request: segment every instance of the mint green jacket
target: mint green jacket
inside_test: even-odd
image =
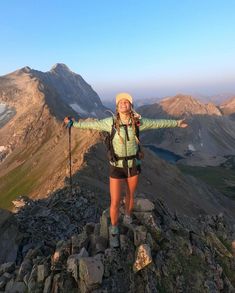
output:
[[[128,131],[129,141],[127,140],[126,133],[124,127],[120,127],[120,134],[123,140],[123,144],[121,141],[119,136],[117,132],[115,134],[113,140],[113,144],[114,152],[120,157],[131,156],[136,154],[138,150],[138,145],[136,141],[135,135],[131,125],[128,127]],[[104,119],[99,120],[85,121],[74,122],[73,125],[74,127],[84,129],[91,129],[95,130],[108,132],[111,134],[112,127],[113,123],[113,117],[109,117]],[[146,130],[153,129],[166,128],[177,127],[177,120],[154,119],[140,118],[140,124],[139,128],[140,132]],[[118,167],[123,167],[123,160],[118,160],[117,164],[110,162],[110,163]],[[131,168],[133,163],[133,160],[128,160],[128,167]],[[140,161],[136,159],[136,163],[137,165],[141,163]]]

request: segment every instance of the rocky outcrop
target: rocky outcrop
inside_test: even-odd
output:
[[[133,216],[133,223],[127,225],[122,222],[123,206],[121,207],[120,224],[120,248],[114,249],[109,247],[108,227],[110,223],[108,210],[95,212],[92,204],[93,196],[90,192],[86,198],[84,191],[74,190],[72,195],[67,192],[61,191],[51,198],[44,201],[28,202],[18,212],[15,216],[20,226],[25,232],[24,244],[17,262],[5,263],[0,266],[0,291],[9,292],[138,292],[234,292],[235,285],[234,262],[231,247],[231,241],[234,237],[230,225],[224,218],[222,214],[215,216],[200,216],[196,219],[172,215],[163,202],[157,201],[155,205],[146,198],[136,198]],[[55,219],[57,213],[59,218]]]

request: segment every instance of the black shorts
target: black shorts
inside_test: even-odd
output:
[[[110,164],[110,176],[111,178],[122,179],[128,178],[128,171],[127,169],[121,167],[117,167]],[[140,174],[141,172],[141,166],[139,165],[137,166],[132,167],[134,168],[129,168],[129,172],[130,176],[129,177],[132,177]]]

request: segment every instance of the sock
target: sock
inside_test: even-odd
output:
[[[119,233],[119,229],[117,225],[113,226],[112,224],[111,229],[111,233],[114,234],[118,234]]]

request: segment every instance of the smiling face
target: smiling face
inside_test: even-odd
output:
[[[130,113],[131,109],[131,103],[126,99],[121,99],[118,103],[117,108],[118,112],[124,114]]]

